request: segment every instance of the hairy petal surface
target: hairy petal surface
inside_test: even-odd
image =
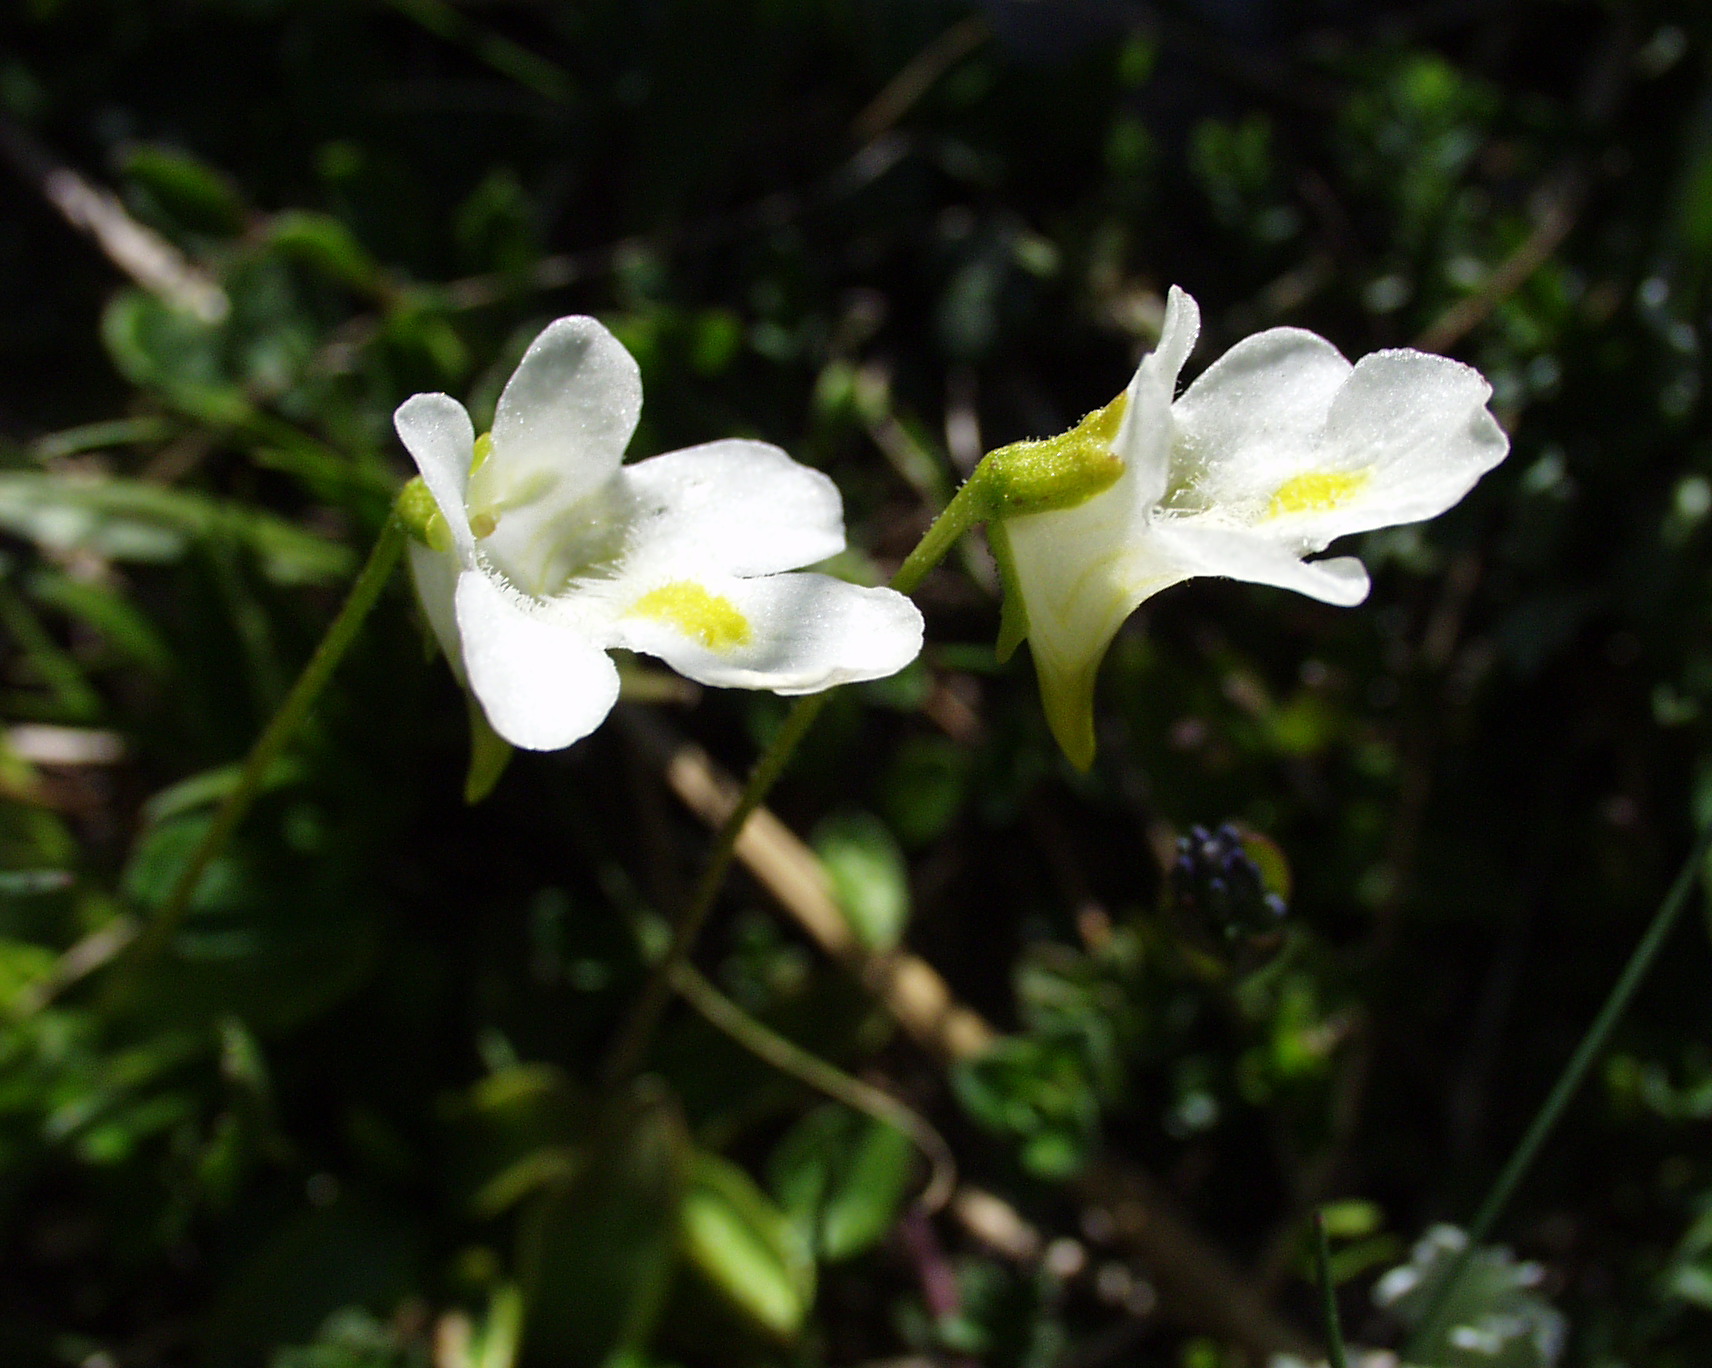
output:
[[[654,457],[624,468],[634,507],[629,563],[667,574],[673,566],[693,564],[702,570],[740,576],[768,574],[801,568],[840,553],[845,545],[841,495],[829,477],[792,459],[779,448],[753,440],[727,439]]]
[[[1330,343],[1310,332],[1279,327],[1239,341],[1192,383],[1172,408],[1174,431],[1171,486],[1174,497],[1191,506],[1219,506],[1233,511],[1252,506],[1263,514],[1280,483],[1320,460],[1326,422],[1336,395],[1352,374],[1352,366]]]
[[[495,731],[512,745],[531,750],[559,750],[593,731],[609,713],[619,694],[619,678],[613,662],[583,631],[548,617],[502,586],[496,578],[480,570],[461,573],[455,591],[456,619],[468,681]]]
[[[614,627],[614,644],[656,655],[687,677],[711,686],[768,689],[781,694],[801,694],[896,673],[920,653],[923,635],[922,617],[910,599],[889,589],[860,587],[819,573],[790,573],[749,579],[707,574],[637,584]]]
[[[499,399],[488,453],[469,479],[468,504],[484,556],[525,592],[543,597],[558,592],[586,551],[575,543],[619,515],[609,505],[622,456],[638,420],[641,403],[640,375],[634,360],[618,340],[594,318],[576,316],[555,320],[532,342]]]
[[[640,373],[635,360],[611,332],[593,318],[575,315],[551,322],[530,345],[500,397],[495,414],[492,453],[475,481],[484,496],[506,500],[519,491],[550,483],[561,501],[573,502],[606,480],[617,468],[638,422],[642,400]]]

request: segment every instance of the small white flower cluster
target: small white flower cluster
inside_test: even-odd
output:
[[[896,673],[920,652],[922,617],[903,595],[800,570],[844,548],[841,497],[831,481],[767,444],[734,438],[622,465],[642,404],[638,367],[619,342],[593,318],[558,319],[532,343],[500,398],[492,431],[478,440],[463,405],[443,394],[415,395],[394,419],[432,497],[432,524],[410,558],[418,593],[437,638],[500,737],[528,749],[563,748],[598,727],[619,694],[610,648],[650,652],[700,683],[799,694]],[[1093,759],[1093,686],[1099,664],[1118,626],[1146,598],[1192,576],[1219,575],[1297,590],[1331,604],[1359,604],[1370,585],[1356,558],[1305,559],[1341,535],[1433,517],[1455,503],[1507,453],[1507,438],[1486,408],[1491,387],[1469,366],[1412,350],[1381,351],[1352,366],[1326,341],[1302,329],[1276,328],[1239,342],[1178,397],[1175,384],[1200,331],[1196,302],[1174,287],[1159,340],[1122,397],[1081,429],[1082,471],[988,516],[1004,519],[994,548],[1003,556],[1012,642],[1027,633],[1052,730],[1072,762],[1084,767]]]

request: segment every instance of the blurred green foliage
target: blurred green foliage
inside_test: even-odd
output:
[[[1408,1297],[1369,1297],[1388,1264],[1430,1281],[1435,1220],[1466,1218],[1593,1011],[1712,799],[1712,462],[1703,356],[1712,295],[1712,21],[1656,0],[1294,0],[726,0],[363,0],[26,0],[0,20],[0,700],[0,1355],[6,1365],[463,1368],[850,1363],[917,1355],[1034,1368],[1228,1364],[1304,1343],[1315,1312],[1304,1217],[1326,1202],[1348,1333],[1360,1343],[1398,1343]],[[925,1169],[902,1135],[788,1081],[680,1008],[633,1092],[602,1098],[599,1063],[706,845],[631,729],[614,724],[562,755],[470,759],[466,708],[396,585],[199,895],[164,960],[126,958],[324,627],[407,470],[389,415],[413,391],[451,391],[484,423],[524,344],[552,316],[594,312],[636,353],[647,392],[635,456],[737,434],[771,439],[838,480],[853,534],[840,571],[877,583],[985,448],[1060,431],[1122,387],[1175,282],[1197,294],[1208,323],[1193,369],[1259,327],[1310,326],[1351,354],[1419,342],[1479,365],[1515,445],[1507,463],[1438,523],[1364,538],[1377,588],[1359,611],[1203,580],[1152,601],[1115,642],[1101,682],[1099,764],[1076,775],[1049,742],[1026,660],[995,662],[996,577],[975,545],[927,581],[925,662],[835,699],[773,803],[812,847],[859,947],[919,954],[1002,1033],[954,1062],[901,1032],[866,978],[826,959],[746,876],[735,877],[701,958],[726,993],[778,1032],[899,1094],[948,1136],[966,1184],[946,1214],[913,1211]],[[1560,1332],[1571,1363],[1689,1365],[1712,1355],[1712,1020],[1703,929],[1682,933],[1503,1227],[1526,1263],[1488,1249],[1434,1364],[1541,1363]],[[1227,822],[1287,915],[1280,928],[1209,928],[1167,879],[1179,836]],[[42,192],[44,166],[72,167],[189,267],[139,284]],[[777,698],[671,694],[648,705],[740,773],[783,716]],[[1237,1282],[1198,1302],[1099,1176],[1140,1173]],[[1278,1318],[1263,1327],[1219,1311],[1246,1296]]]

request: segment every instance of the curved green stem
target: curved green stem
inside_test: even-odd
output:
[[[1335,1288],[1331,1274],[1329,1249],[1324,1217],[1321,1211],[1315,1209],[1312,1219],[1316,1273],[1320,1291],[1323,1328],[1327,1346],[1329,1368],[1347,1368],[1347,1358],[1337,1305]]]
[[[918,1198],[918,1204],[928,1215],[938,1211],[947,1203],[956,1186],[956,1163],[949,1146],[936,1129],[919,1114],[884,1091],[855,1078],[768,1028],[727,998],[693,966],[685,963],[674,969],[670,985],[711,1024],[768,1064],[827,1096],[898,1130],[920,1150],[930,1165],[930,1180]]]
[[[396,517],[389,517],[344,603],[300,675],[253,746],[238,777],[185,866],[169,896],[135,940],[128,958],[128,972],[132,977],[164,951],[189,909],[198,887],[210,864],[223,850],[260,791],[270,769],[302,722],[355,638],[385,586],[405,545],[406,532]]]
[[[1455,1290],[1477,1252],[1493,1228],[1615,1028],[1685,908],[1712,843],[1712,821],[1702,828],[1689,856],[1622,971],[1614,987],[1469,1226],[1467,1242],[1440,1279],[1414,1332],[1410,1335],[1403,1357],[1405,1362],[1418,1361],[1442,1327],[1441,1322]]]
[[[745,821],[766,798],[834,692],[830,690],[798,699],[752,771],[736,806],[721,824],[702,873],[685,908],[677,918],[667,953],[656,965],[617,1036],[602,1074],[609,1088],[622,1083],[639,1070],[682,967],[687,964],[731,864]],[[986,497],[978,472],[939,514],[891,580],[891,588],[906,594],[913,592],[962,535],[985,515]]]
[[[906,595],[914,593],[931,569],[947,555],[960,536],[988,516],[988,493],[981,467],[965,482],[927,530],[892,578],[890,587]]]

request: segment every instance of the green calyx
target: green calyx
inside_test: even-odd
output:
[[[1121,394],[1104,407],[1089,414],[1069,431],[1046,439],[1022,441],[996,449],[984,458],[974,477],[984,485],[984,515],[991,524],[1016,516],[1073,508],[1111,487],[1123,473],[1124,463],[1113,449],[1127,403],[1127,395]]]
[[[453,540],[448,523],[422,478],[418,476],[410,480],[402,489],[396,499],[395,510],[401,524],[415,541],[436,551],[447,552],[453,548]]]

